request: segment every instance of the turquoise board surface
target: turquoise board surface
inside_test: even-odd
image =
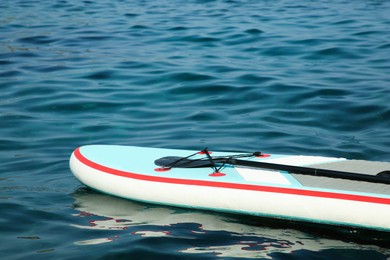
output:
[[[212,167],[190,169],[186,168],[172,168],[171,170],[163,172],[155,171],[159,166],[154,165],[154,161],[165,156],[174,156],[185,157],[197,152],[196,151],[184,150],[149,148],[124,146],[96,145],[81,147],[82,154],[87,158],[95,162],[108,167],[124,171],[128,171],[133,173],[172,178],[185,179],[200,180],[220,182],[224,182],[254,184],[260,185],[265,183],[262,183],[247,181],[231,166],[224,167],[221,171],[227,175],[219,177],[208,176],[213,173]],[[213,156],[224,156],[233,154],[234,153],[222,152],[217,152],[211,151]],[[192,158],[205,158],[205,155],[197,155]],[[281,155],[276,155],[271,158],[281,158],[287,156]]]
[[[211,167],[199,168],[173,168],[168,171],[156,171],[155,169],[160,167],[155,165],[154,161],[162,157],[171,156],[186,157],[197,152],[190,150],[184,150],[157,148],[138,147],[128,146],[106,145],[89,145],[80,148],[81,153],[88,159],[103,166],[122,171],[139,174],[146,175],[170,178],[190,180],[198,180],[216,182],[220,182],[278,187],[295,188],[307,190],[330,192],[339,192],[345,194],[354,194],[368,196],[373,195],[372,193],[355,191],[341,188],[337,189],[312,187],[302,185],[292,174],[283,171],[279,172],[289,183],[288,184],[273,182],[253,181],[244,177],[237,171],[235,167],[229,165],[222,168],[221,172],[227,175],[218,177],[212,176],[213,170]],[[248,159],[254,161],[262,161],[266,162],[273,159],[279,159],[288,158],[290,155],[271,155],[270,157],[262,158],[254,158]],[[219,152],[211,151],[212,156],[225,156],[234,154],[227,152]],[[377,197],[390,198],[390,194],[373,194]],[[190,158],[205,158],[205,155],[197,155]],[[318,182],[321,182],[326,177],[318,177]],[[335,158],[329,158],[329,162],[338,160]],[[263,174],[260,171],[259,175]]]

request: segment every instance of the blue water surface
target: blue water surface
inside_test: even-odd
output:
[[[390,161],[390,1],[380,0],[272,0],[153,0],[149,1],[123,0],[1,0],[0,8],[0,257],[4,259],[65,259],[176,258],[201,259],[228,258],[323,259],[386,259],[390,257],[389,247],[348,231],[341,234],[287,224],[214,213],[186,210],[136,203],[101,194],[82,187],[71,174],[67,161],[74,148],[87,144],[112,144],[191,149],[203,149],[234,151],[262,151],[272,153],[321,155],[371,160]]]

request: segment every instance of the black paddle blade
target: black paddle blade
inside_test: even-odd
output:
[[[183,157],[171,156],[167,156],[169,157],[165,157],[155,160],[156,161],[154,163],[158,166],[170,168],[192,168],[207,167],[211,167],[212,165],[210,161],[204,160],[195,160],[187,159]]]
[[[390,171],[383,171],[377,174],[375,174],[377,175],[375,176],[386,177],[390,179]]]

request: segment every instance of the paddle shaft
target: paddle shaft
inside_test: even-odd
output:
[[[377,183],[390,184],[390,178],[374,175],[361,174],[348,172],[331,170],[311,168],[310,167],[294,166],[289,165],[260,162],[251,161],[236,159],[230,159],[227,163],[234,165],[246,166],[251,167],[284,171],[292,173],[307,175],[328,177],[346,179],[358,181],[363,181]]]

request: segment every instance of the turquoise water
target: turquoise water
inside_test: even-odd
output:
[[[238,151],[260,151],[272,153],[308,154],[389,161],[390,133],[390,2],[378,0],[344,1],[340,0],[318,1],[301,0],[201,1],[190,0],[130,1],[103,0],[95,1],[62,0],[22,1],[1,0],[0,5],[0,171],[0,257],[10,259],[137,258],[258,258],[295,259],[308,258],[386,259],[390,257],[390,248],[371,240],[363,240],[360,234],[326,232],[289,223],[277,223],[238,216],[170,208],[130,202],[97,193],[82,187],[72,175],[68,167],[68,159],[73,149],[80,145],[100,143],[175,148]]]

